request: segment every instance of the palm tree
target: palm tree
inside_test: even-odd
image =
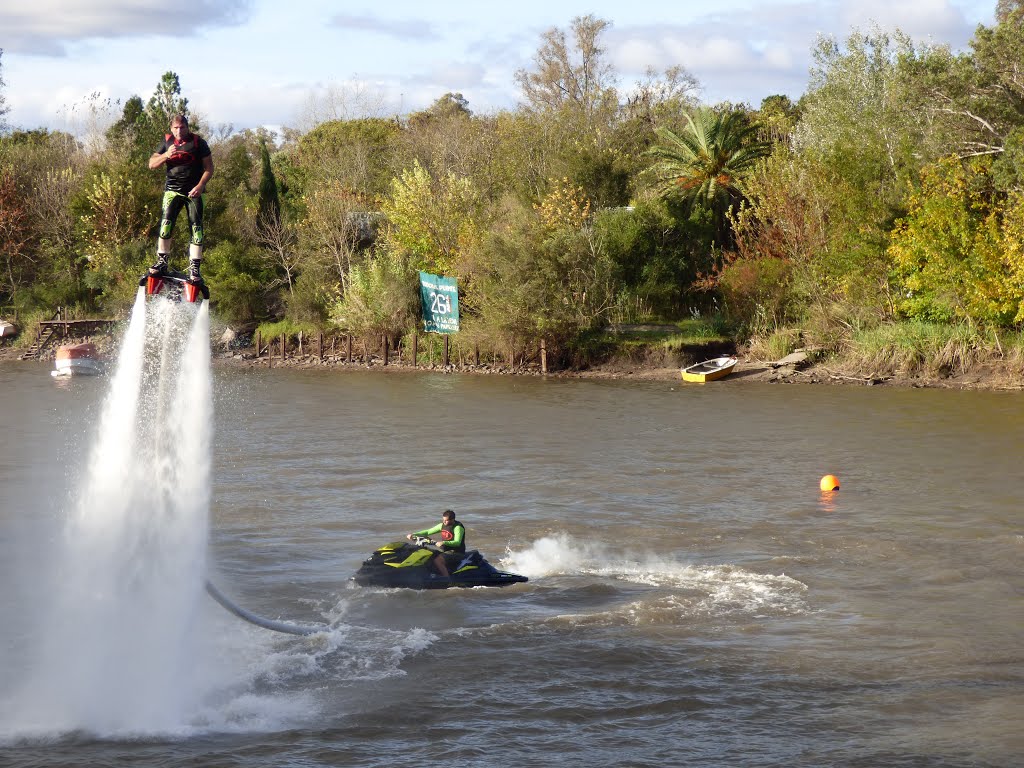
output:
[[[693,116],[686,114],[687,127],[679,134],[662,127],[655,129],[662,143],[648,151],[657,160],[652,168],[656,181],[656,189],[662,197],[681,200],[687,212],[699,204],[713,212],[719,241],[723,246],[731,236],[727,214],[742,201],[742,179],[756,161],[768,155],[771,145],[756,139],[756,127],[747,123],[745,115],[740,112],[717,114],[709,110],[700,110]]]

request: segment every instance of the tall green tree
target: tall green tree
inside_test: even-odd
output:
[[[995,157],[994,178],[1003,189],[1020,191],[1024,189],[1024,75],[1021,63],[1024,59],[1024,3],[1004,1],[997,11],[998,23],[992,28],[979,27],[972,43],[978,78],[976,103],[968,103],[968,115],[971,106],[978,106],[980,113],[975,120],[977,129],[984,133]]]
[[[394,173],[393,164],[400,128],[396,120],[379,118],[360,118],[349,120],[335,120],[322,123],[301,137],[292,153],[296,168],[297,184],[306,189],[313,189],[322,184],[340,184],[354,196],[362,198],[365,206],[372,206],[387,192]]]
[[[616,86],[618,77],[600,39],[612,24],[592,15],[574,17],[569,33],[559,28],[551,28],[545,32],[531,68],[518,71],[515,77],[524,97],[523,121],[529,124],[524,135],[532,164],[544,163],[544,170],[537,169],[536,199],[548,193],[549,180],[566,178],[584,187],[588,196],[600,205],[624,205],[628,198],[627,166],[623,161],[620,139],[616,132],[619,114],[619,96]]]
[[[590,119],[599,111],[615,105],[616,99],[614,70],[606,57],[606,49],[600,45],[600,36],[611,26],[610,22],[591,15],[574,17],[571,23],[572,44],[563,29],[551,28],[543,33],[541,46],[535,54],[533,70],[518,70],[514,76],[529,106],[536,111],[558,110],[567,107]]]
[[[1020,192],[1007,197],[993,188],[990,157],[972,158],[965,162],[950,156],[924,170],[921,190],[911,198],[908,216],[897,224],[890,250],[894,258],[900,290],[899,309],[908,316],[937,321],[965,320],[971,324],[1004,326],[1020,322],[1024,316],[1024,243],[1021,239],[1024,223]]]
[[[448,92],[438,99],[427,109],[409,114],[408,122],[413,128],[419,124],[437,120],[447,121],[453,118],[468,118],[473,115],[468,102],[462,93]]]
[[[62,165],[47,169],[45,173],[35,178],[32,211],[39,244],[37,256],[48,265],[49,280],[61,291],[60,304],[65,305],[88,302],[82,284],[86,264],[84,244],[81,239],[79,222],[72,207],[72,200],[79,194],[83,181],[83,164],[79,158],[72,156]]]
[[[301,256],[298,249],[298,235],[295,223],[282,204],[278,189],[278,182],[272,167],[271,157],[265,141],[260,142],[260,177],[254,211],[248,231],[249,239],[260,248],[266,256],[268,264],[273,266],[281,277],[279,282],[287,286],[288,294],[292,293],[301,268]]]
[[[281,215],[281,206],[277,182],[271,164],[270,154],[265,140],[260,142],[260,178],[257,193],[257,215],[260,226],[274,226],[279,223]]]
[[[417,163],[394,180],[391,195],[382,206],[388,222],[383,237],[393,251],[410,255],[412,268],[450,276],[470,276],[473,271],[473,262],[485,225],[484,220],[485,206],[471,180],[450,173],[434,178]]]
[[[702,247],[706,248],[709,237],[701,237],[701,232],[686,222],[681,222],[673,216],[667,203],[658,197],[648,195],[639,199],[632,206],[598,210],[594,216],[594,233],[612,261],[617,287],[616,301],[622,314],[627,318],[645,318],[650,315],[671,318],[683,313],[688,288],[696,278]]]
[[[19,193],[17,182],[12,169],[0,167],[0,298],[6,303],[19,304],[19,293],[35,275],[37,270],[35,262],[31,255],[33,248],[33,235],[30,225],[30,215],[25,201]]]
[[[331,317],[338,326],[350,332],[370,336],[385,334],[392,337],[399,335],[415,325],[419,308],[418,279],[406,256],[382,245],[363,263],[354,265],[349,273],[345,295],[331,308]]]
[[[842,43],[832,38],[820,38],[816,46],[809,90],[800,101],[801,118],[792,135],[792,151],[784,154],[785,163],[773,166],[773,193],[764,199],[770,209],[754,212],[768,231],[801,232],[790,244],[815,249],[796,256],[804,275],[815,282],[804,287],[807,295],[857,313],[861,307],[884,314],[892,310],[891,259],[887,252],[893,222],[905,213],[908,194],[918,181],[920,168],[948,152],[948,135],[928,107],[927,83],[919,76],[923,62],[949,51],[916,46],[907,35],[875,29],[853,32]],[[818,233],[812,236],[806,226],[789,218],[806,211]],[[778,184],[788,185],[792,193],[784,194]]]
[[[580,334],[600,325],[610,310],[614,293],[613,265],[603,244],[588,220],[571,215],[556,222],[540,210],[507,199],[481,247],[479,273],[465,302],[474,310],[467,329],[470,335],[480,334],[492,348],[516,356],[535,352],[538,338],[545,339],[549,353],[556,357],[568,355],[568,348]]]
[[[799,107],[786,95],[773,95],[764,98],[756,115],[756,121],[760,129],[760,138],[774,144],[790,140],[793,130],[799,121],[800,113]]]
[[[954,151],[961,157],[1002,154],[1012,132],[1024,122],[1024,87],[1019,72],[1019,63],[1024,55],[1024,9],[1016,3],[998,14],[998,23],[991,27],[979,25],[971,42],[971,50],[955,55],[946,47],[933,48],[915,62],[914,79],[926,89],[928,97],[923,104],[924,113],[944,129],[949,145],[948,151]]]
[[[88,154],[79,141],[69,134],[38,129],[31,131],[14,131],[0,138],[0,171],[8,169],[14,182],[15,200],[0,203],[0,218],[21,208],[28,212],[27,225],[31,233],[30,246],[23,254],[30,261],[20,273],[28,278],[20,297],[27,305],[34,302],[46,307],[88,304],[90,299],[83,287],[84,245],[82,238],[82,210],[76,207],[75,201],[83,197],[83,180]],[[9,246],[2,248],[6,257],[14,254],[16,248]]]
[[[144,103],[140,96],[134,95],[125,100],[120,118],[107,129],[106,137],[109,144],[126,155],[134,162],[143,162],[157,147],[157,134],[149,123],[145,113]]]
[[[407,168],[417,162],[430,173],[436,176],[452,173],[482,182],[485,149],[481,145],[484,135],[482,131],[483,121],[475,119],[461,94],[449,93],[439,99],[427,110],[411,114],[405,128],[398,139],[395,159],[402,168]]]
[[[697,205],[713,211],[719,245],[727,245],[731,240],[728,214],[737,207],[743,198],[743,180],[757,161],[767,156],[770,145],[757,139],[757,130],[741,112],[717,113],[705,109],[685,116],[687,127],[678,134],[662,126],[656,131],[660,142],[648,152],[656,160],[652,168],[656,189],[662,197],[678,199],[688,213]]]
[[[647,69],[642,79],[637,82],[632,90],[626,97],[622,110],[622,119],[642,121],[651,128],[668,120],[673,119],[682,113],[694,110],[699,106],[700,83],[696,77],[682,66],[675,65],[660,73],[652,68]]]
[[[172,71],[168,71],[164,74],[146,105],[145,112],[150,122],[155,125],[169,126],[172,117],[177,114],[188,115],[188,99],[182,96],[180,80],[178,74]]]
[[[106,131],[106,138],[124,158],[126,162],[136,165],[146,160],[158,146],[169,129],[171,118],[176,114],[187,114],[189,100],[181,95],[180,79],[176,73],[168,71],[162,77],[147,102],[135,94],[125,101],[120,118]],[[198,126],[191,125],[192,130],[198,132]]]

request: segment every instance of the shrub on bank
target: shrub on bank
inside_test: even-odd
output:
[[[919,321],[883,325],[853,334],[843,358],[859,371],[876,374],[909,375],[921,374],[943,376],[953,373],[964,373],[977,362],[991,356],[991,350],[976,328],[965,324],[951,325]]]

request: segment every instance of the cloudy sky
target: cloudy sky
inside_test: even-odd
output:
[[[701,81],[705,101],[745,101],[756,106],[767,94],[784,93],[796,98],[805,90],[812,46],[820,33],[845,38],[853,29],[898,28],[918,39],[964,48],[978,23],[993,24],[995,0],[732,0],[722,3],[694,0],[516,0],[507,3],[392,0],[374,3],[339,0],[191,0],[175,3],[158,0],[0,0],[0,58],[11,127],[73,129],[93,93],[117,103],[135,94],[148,99],[165,71],[176,71],[193,110],[212,125],[302,127],[315,117],[404,113],[425,107],[447,92],[462,92],[475,113],[513,107],[520,99],[513,77],[517,69],[529,67],[543,31],[552,27],[568,28],[574,16],[592,14],[613,23],[603,40],[624,88],[634,84],[649,66],[659,70],[682,64]]]

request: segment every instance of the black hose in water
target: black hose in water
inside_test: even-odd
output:
[[[245,621],[269,630],[293,635],[306,636],[327,631],[327,627],[323,625],[297,625],[276,621],[259,616],[236,605],[214,586],[209,580],[205,584],[206,591],[214,600],[227,610]]]

